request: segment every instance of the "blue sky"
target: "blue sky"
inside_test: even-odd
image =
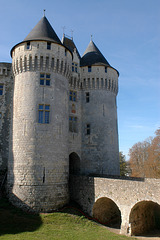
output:
[[[46,16],[61,40],[63,32],[63,28],[65,25],[65,33],[70,35],[73,29],[73,37],[80,54],[82,55],[89,43],[91,34],[93,35],[93,40],[110,64],[120,72],[119,83],[119,91],[117,99],[118,111],[119,145],[120,150],[127,156],[128,150],[136,143],[154,135],[155,130],[160,126],[160,0],[114,0],[110,1],[106,0],[83,0],[79,1],[67,0],[56,1],[52,0],[33,0],[35,1],[10,0],[6,1],[0,0],[1,11],[0,18],[0,62],[11,62],[10,53],[10,49],[16,44],[24,39],[41,18],[43,15],[43,9],[46,9]]]

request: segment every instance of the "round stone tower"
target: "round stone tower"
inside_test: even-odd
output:
[[[68,79],[71,73],[72,57],[71,53],[61,42],[45,16],[44,16],[22,42],[13,47],[11,51],[13,72],[15,80],[14,85],[12,141],[12,148],[10,152],[10,158],[8,166],[8,182],[9,198],[13,204],[23,208],[32,209],[37,212],[45,212],[57,209],[67,203],[69,199],[68,186],[68,92]]]
[[[83,174],[95,174],[99,175],[103,174],[112,175],[119,175],[119,151],[118,140],[117,117],[117,111],[116,98],[118,90],[118,78],[119,74],[117,70],[110,66],[110,65],[96,46],[92,40],[91,40],[86,50],[81,59],[81,64],[82,94],[82,157],[81,168]]]

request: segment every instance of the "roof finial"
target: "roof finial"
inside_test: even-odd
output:
[[[65,35],[65,31],[66,27],[64,26],[62,27],[63,31],[63,35]]]
[[[93,35],[91,33],[91,42],[93,39]]]
[[[73,40],[73,34],[74,30],[71,29],[71,40]]]
[[[44,16],[45,18],[45,13],[46,9],[42,10],[44,11]]]

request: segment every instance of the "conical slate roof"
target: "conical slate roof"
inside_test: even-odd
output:
[[[27,36],[24,40],[24,41],[41,40],[50,41],[56,43],[61,44],[61,42],[57,35],[50,24],[46,17],[44,16],[37,24]]]
[[[49,22],[45,16],[37,23],[37,24],[27,36],[23,41],[17,44],[12,48],[10,53],[12,58],[12,52],[16,46],[27,41],[33,41],[38,40],[43,41],[47,41],[55,43],[62,45],[63,45],[55,32]]]
[[[73,40],[74,39],[70,39],[64,35],[62,40],[62,44],[67,48],[73,53],[75,48],[77,53],[77,54],[80,60],[80,58],[81,58],[76,46]]]
[[[110,64],[108,62],[99,50],[92,40],[91,40],[88,46],[81,59],[81,67],[86,66],[97,65],[101,65],[110,66]]]

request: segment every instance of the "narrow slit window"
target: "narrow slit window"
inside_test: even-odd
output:
[[[86,92],[86,102],[87,104],[90,100],[90,96],[89,92]]]
[[[90,124],[86,124],[86,135],[90,135]]]

